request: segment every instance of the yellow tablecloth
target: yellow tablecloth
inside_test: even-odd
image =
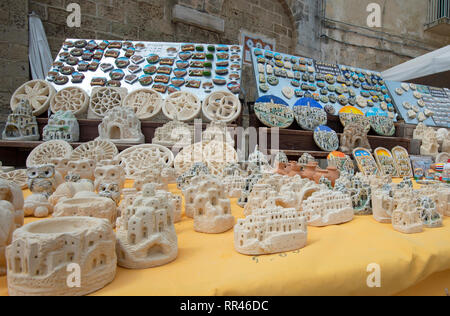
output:
[[[116,279],[108,286],[94,295],[256,295],[393,295],[445,295],[445,289],[450,287],[450,218],[445,219],[443,228],[427,229],[422,233],[413,235],[405,235],[393,230],[392,225],[377,223],[372,216],[358,216],[352,222],[342,225],[320,228],[308,227],[308,244],[304,249],[288,253],[255,257],[241,255],[234,250],[233,231],[218,235],[210,235],[198,233],[193,230],[193,220],[186,218],[176,225],[179,243],[179,255],[176,261],[161,267],[144,270],[129,270],[118,268]],[[367,283],[368,273],[367,266],[373,263],[379,264],[381,268],[381,288],[368,288]],[[243,217],[243,210],[237,206],[236,200],[232,200],[233,214],[238,218]],[[0,281],[0,295],[7,295],[6,278],[2,277]],[[180,194],[172,185],[171,191]],[[26,219],[27,223],[37,219]]]

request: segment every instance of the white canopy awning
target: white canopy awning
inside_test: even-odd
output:
[[[385,80],[398,81],[406,81],[448,71],[450,70],[450,45],[447,46],[396,66],[383,72],[382,75]]]

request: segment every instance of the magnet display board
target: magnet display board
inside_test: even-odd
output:
[[[322,105],[328,113],[336,116],[343,107],[353,105],[359,108],[364,114],[371,108],[382,108],[382,102],[385,111],[390,111],[396,120],[395,106],[391,103],[389,94],[380,73],[368,70],[341,65],[320,62],[313,59],[272,52],[254,47],[252,56],[254,72],[257,84],[258,97],[266,95],[274,95],[283,99],[292,107],[301,98],[308,94]],[[288,93],[283,93],[283,89],[295,89],[294,97],[290,98]]]
[[[152,84],[145,87],[154,88],[156,83],[163,87],[194,93],[202,100],[210,93],[218,91],[231,91],[238,94],[241,80],[243,48],[239,45],[229,45],[170,43],[150,42],[121,41],[89,40],[67,39],[63,45],[47,78],[58,91],[69,86],[76,86],[82,88],[90,94],[93,87],[91,83],[94,78],[104,78],[109,82],[113,71],[119,74],[123,71],[124,78],[109,83],[114,85],[119,84],[130,92],[144,87],[139,81],[140,76],[145,76],[144,69],[157,71],[146,75],[151,76]],[[63,76],[62,70],[69,70],[65,76],[69,81],[64,84],[55,84],[55,76]],[[72,82],[75,76],[70,74],[70,69],[62,67],[72,67],[78,75],[85,76],[81,83]],[[123,61],[126,66],[119,69],[117,61]],[[189,82],[200,87],[189,87]],[[187,73],[182,72],[175,69],[185,69]],[[88,64],[88,70],[83,69],[84,65]],[[158,78],[166,81],[157,83]],[[162,92],[163,96],[169,92]]]
[[[428,117],[423,123],[429,126],[450,128],[450,90],[425,86],[392,81],[387,81],[386,83],[398,112],[407,124],[412,124],[417,125],[419,122],[418,117],[410,118],[408,114],[409,108],[408,104],[405,108],[405,103],[408,103],[412,106],[418,106],[419,112],[423,112],[427,109],[435,113],[432,117]],[[420,93],[421,98],[414,97],[414,92]],[[424,101],[423,107],[418,105],[419,99]],[[409,86],[408,91],[406,91],[403,87]],[[398,94],[397,90],[402,91],[402,95]]]

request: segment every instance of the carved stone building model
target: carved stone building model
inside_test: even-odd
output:
[[[142,195],[137,197],[132,205],[122,215],[118,220],[117,239],[116,249],[118,257],[118,262],[119,266],[130,269],[144,269],[164,265],[176,259],[178,254],[178,242],[174,224],[174,205],[168,202],[165,192],[155,191],[155,186],[150,184],[145,186]]]
[[[58,111],[49,118],[48,125],[44,127],[43,134],[42,136],[44,141],[57,140],[63,140],[69,142],[79,142],[79,125],[77,119],[71,111]]]
[[[432,128],[428,128],[424,134],[424,136],[422,140],[422,145],[420,149],[420,154],[423,156],[431,156],[436,157],[439,153],[439,144],[437,138],[436,131]]]
[[[12,204],[4,200],[0,200],[0,276],[6,275],[7,264],[5,255],[6,251],[6,247],[11,243],[14,230],[16,229],[14,218],[14,208]]]
[[[24,206],[24,201],[23,194],[21,189],[18,185],[11,181],[0,179],[0,201],[2,201],[4,207],[8,209],[12,209],[13,217],[14,215],[14,220],[15,228],[18,228],[24,225],[24,212],[23,210]]]
[[[344,133],[342,134],[340,143],[341,145],[340,149],[343,153],[350,154],[356,148],[361,147],[366,149],[371,150],[371,147],[368,140],[367,135],[368,131],[365,127],[360,124],[349,124],[345,126]]]
[[[423,231],[423,224],[420,211],[417,207],[416,203],[411,203],[411,199],[404,198],[397,202],[397,206],[394,210],[392,214],[392,224],[394,229],[402,233],[408,234],[412,234],[419,233]]]
[[[212,234],[217,234],[225,232],[231,229],[235,223],[235,219],[231,212],[231,204],[229,199],[227,198],[225,188],[219,179],[213,176],[204,175],[193,178],[189,186],[184,189],[183,192],[185,199],[186,215],[189,217],[193,216],[194,220],[194,230],[198,232]]]
[[[3,140],[22,141],[36,141],[40,139],[37,121],[35,116],[33,116],[33,111],[28,101],[22,100],[18,107],[13,110],[12,114],[9,115],[2,135]]]
[[[353,220],[354,214],[352,203],[352,201],[349,195],[340,192],[336,192],[329,190],[321,190],[323,191],[313,193],[313,195],[303,202],[303,210],[300,214],[305,217],[309,226],[313,226],[320,227],[324,226],[342,224]]]
[[[111,225],[103,220],[86,217],[68,217],[64,218],[43,220],[29,224],[15,231],[12,244],[7,248],[6,256],[8,263],[8,291],[11,296],[77,296],[86,295],[102,288],[114,280],[116,271],[117,263],[115,251],[115,237]],[[68,274],[67,269],[71,263],[79,265],[80,271],[81,287],[67,287]]]
[[[179,148],[183,148],[187,146],[192,145],[194,140],[194,127],[185,123],[177,121],[170,121],[163,126],[156,129],[154,139],[153,137],[152,143],[170,148],[175,147]]]
[[[288,209],[281,207],[269,207],[271,208],[260,209],[256,210],[244,219],[240,219],[234,229],[234,237],[235,249],[240,253],[247,255],[263,255],[297,250],[306,246],[307,240],[307,227],[306,220],[297,213],[295,209]]]
[[[369,178],[360,173],[353,176],[344,173],[336,182],[334,190],[346,194],[350,195],[354,209],[355,215],[371,215],[372,213],[371,188]]]
[[[102,123],[99,126],[99,139],[110,141],[117,144],[125,143],[126,144],[141,144],[145,143],[145,138],[141,130],[141,123],[132,109],[127,107],[117,107],[108,111],[103,119]]]

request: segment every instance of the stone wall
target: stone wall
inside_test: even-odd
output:
[[[28,7],[28,0],[2,0],[0,3],[0,49],[1,53],[0,58],[0,131],[2,131],[4,123],[10,111],[9,105],[11,96],[18,86],[29,79],[28,47],[28,21],[27,17]]]

